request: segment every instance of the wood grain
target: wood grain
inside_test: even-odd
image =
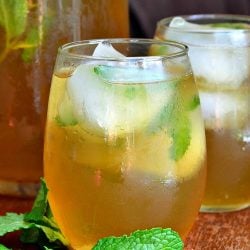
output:
[[[185,250],[193,250],[191,249],[200,250],[198,249],[207,250],[225,250],[250,250],[250,208],[237,212],[223,213],[200,213],[187,239],[186,238]]]
[[[250,208],[238,212],[222,213],[200,213],[197,218],[195,223],[190,233],[185,242],[185,250],[250,250]],[[0,216],[8,212],[15,212],[20,213],[28,211],[31,209],[33,203],[33,199],[23,199],[8,197],[0,197]],[[15,250],[23,249],[24,250],[37,249],[33,247],[21,244],[18,240],[19,233],[11,234],[4,237],[0,237],[0,243],[5,244]]]

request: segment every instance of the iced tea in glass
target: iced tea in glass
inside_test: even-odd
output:
[[[67,44],[59,49],[53,77],[49,101],[44,152],[45,168],[45,177],[49,190],[49,202],[56,220],[73,248],[82,249],[90,249],[99,238],[110,235],[121,235],[135,230],[156,227],[171,227],[184,238],[191,227],[199,210],[205,186],[206,171],[205,162],[205,136],[198,95],[192,74],[185,46],[177,43],[135,39],[112,39],[110,40],[93,40]]]
[[[193,16],[175,17],[167,18],[159,22],[156,31],[156,38],[163,40],[168,39],[174,40],[186,43],[189,48],[189,55],[195,78],[198,85],[201,100],[201,104],[206,130],[208,174],[207,186],[203,203],[202,211],[229,211],[242,209],[250,205],[250,88],[250,18],[246,16],[226,15],[191,15]]]
[[[0,91],[0,194],[4,194],[24,196],[31,196],[35,195],[39,179],[42,175],[43,136],[47,107],[47,103],[50,86],[50,82],[58,46],[67,42],[88,38],[117,37],[128,37],[128,5],[127,0],[41,0],[5,0],[0,2],[0,74],[1,78]]]

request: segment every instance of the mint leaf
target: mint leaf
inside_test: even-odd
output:
[[[25,30],[26,25],[27,21],[28,7],[28,1],[26,0],[0,0],[0,24],[5,30],[7,39],[11,39],[22,34]]]
[[[154,70],[146,68],[141,68],[130,66],[132,67],[110,66],[104,65],[101,65],[94,67],[94,73],[104,80],[105,82],[109,82],[117,84],[121,83],[122,84],[127,83],[125,84],[132,83],[149,83],[166,80],[166,76],[161,69],[156,68]]]
[[[53,228],[52,228],[45,226],[40,225],[36,225],[36,227],[41,229],[46,236],[50,243],[51,242],[56,242],[56,241],[60,242],[64,245],[67,245],[68,243],[65,238],[60,231],[58,227],[58,230],[56,230]]]
[[[191,101],[188,105],[187,110],[191,110],[189,111],[193,110],[200,105],[200,100],[199,95],[194,95]]]
[[[34,225],[35,229],[29,230],[30,231],[24,233],[22,237],[22,241],[27,243],[31,243],[30,242],[29,234],[35,235],[38,242],[41,242],[40,236],[40,232],[44,232],[43,233],[46,237],[46,239],[50,242],[60,242],[65,245],[67,245],[67,242],[57,225],[53,219],[52,215],[47,199],[48,189],[44,180],[45,179],[41,179],[41,186],[31,211],[25,215],[24,220],[27,222],[34,223]]]
[[[166,131],[172,139],[172,144],[170,148],[170,155],[173,160],[178,161],[184,155],[190,144],[191,138],[191,127],[186,108],[181,96],[179,88],[181,82],[174,82],[168,85],[173,89],[174,94],[168,102],[160,111],[154,118],[148,128],[148,133],[156,133],[162,130]]]
[[[12,250],[8,248],[1,244],[0,245],[0,250]]]
[[[78,122],[74,114],[72,103],[67,93],[65,93],[61,101],[58,106],[58,113],[56,117],[54,118],[56,123],[60,126],[62,127],[67,126],[73,126],[77,124]]]
[[[41,185],[39,191],[32,208],[31,212],[27,213],[25,216],[25,221],[32,222],[36,222],[42,220],[47,210],[48,205],[47,200],[47,198],[48,190],[45,182],[44,179],[41,179]]]
[[[173,140],[172,145],[170,149],[170,152],[171,158],[177,161],[184,155],[190,144],[191,138],[191,127],[189,119],[185,113],[179,114],[179,112],[177,112],[173,114],[172,118],[172,122],[170,122],[169,126],[170,134]]]
[[[98,241],[96,245],[94,246],[93,250],[103,250],[101,249],[110,250],[121,250],[125,249],[142,250],[183,250],[183,243],[181,239],[178,234],[169,228],[165,229],[159,228],[154,228],[149,230],[139,230],[132,233],[128,236],[126,235],[119,237],[110,237],[104,238]]]
[[[27,35],[26,39],[23,42],[23,46],[22,43],[20,47],[24,48],[24,49],[21,56],[24,62],[28,62],[31,61],[32,58],[38,46],[39,46],[40,40],[38,28],[36,27],[37,28],[32,28]]]
[[[0,236],[2,236],[10,232],[17,231],[15,230],[27,229],[33,226],[33,223],[29,223],[24,221],[24,214],[8,213],[4,216],[0,216]]]

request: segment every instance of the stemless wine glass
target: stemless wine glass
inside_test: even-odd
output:
[[[228,15],[191,15],[193,16],[174,17],[164,19],[159,22],[156,30],[156,37],[160,39],[169,39],[186,43],[189,47],[189,53],[190,59],[199,90],[201,99],[201,105],[205,124],[207,144],[207,157],[208,175],[206,191],[202,207],[202,211],[230,211],[243,209],[250,205],[250,87],[250,17],[246,16]]]
[[[56,62],[49,101],[45,141],[45,177],[49,190],[49,201],[55,218],[64,234],[73,248],[89,248],[100,238],[111,235],[121,235],[135,230],[156,227],[170,227],[175,230],[184,238],[192,225],[199,210],[205,185],[206,172],[205,161],[205,135],[197,91],[192,75],[186,46],[178,43],[139,39],[110,39],[108,40],[90,40],[67,44],[60,48]]]

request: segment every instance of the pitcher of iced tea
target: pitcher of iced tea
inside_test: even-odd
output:
[[[114,37],[128,37],[128,0],[52,0],[8,0],[0,2],[0,74],[1,78],[0,91],[0,194],[24,196],[32,196],[36,193],[37,183],[42,175],[42,166],[43,136],[48,94],[50,87],[50,79],[57,49],[62,44],[70,41],[91,38]]]

